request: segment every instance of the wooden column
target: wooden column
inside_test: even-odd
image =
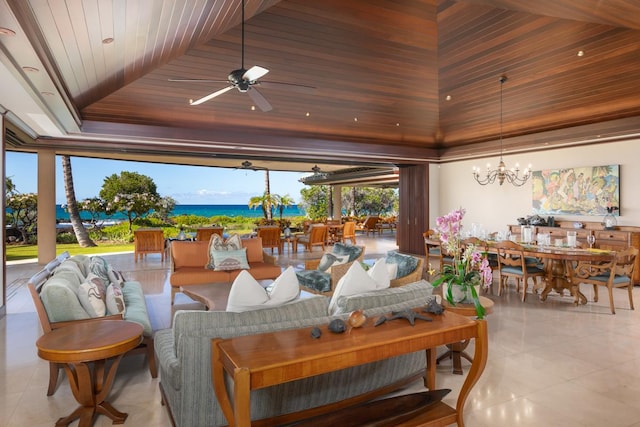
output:
[[[397,236],[399,251],[419,255],[424,255],[424,240],[422,235],[429,227],[429,164],[424,165],[402,166],[399,169],[399,210]]]

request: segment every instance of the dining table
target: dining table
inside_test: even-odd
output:
[[[585,248],[564,246],[546,245],[539,245],[528,243],[520,243],[523,247],[523,252],[525,256],[535,257],[543,260],[547,274],[545,281],[545,286],[540,295],[540,300],[545,301],[548,295],[552,290],[562,295],[567,289],[574,298],[574,305],[586,304],[587,300],[584,294],[580,291],[579,284],[574,278],[574,270],[577,263],[583,262],[594,263],[611,261],[615,256],[615,251],[596,248]],[[488,242],[489,251],[491,251],[491,242]]]

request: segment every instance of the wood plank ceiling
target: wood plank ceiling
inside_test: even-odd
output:
[[[539,149],[557,144],[602,141],[640,134],[640,2],[631,0],[537,0],[533,3],[513,0],[246,0],[245,69],[257,64],[270,70],[261,80],[294,83],[318,88],[314,94],[257,86],[274,108],[267,112],[250,110],[253,103],[248,94],[233,90],[196,107],[188,103],[225,86],[228,73],[241,67],[241,0],[119,0],[0,0],[7,3],[71,110],[76,114],[81,131],[61,138],[43,135],[26,149],[46,143],[71,152],[110,152],[201,157],[265,159],[354,164],[396,165],[492,154],[499,150],[499,77],[505,74],[503,132],[505,149],[512,151]],[[222,80],[203,83],[169,82],[170,78]],[[4,46],[20,67],[19,54]]]

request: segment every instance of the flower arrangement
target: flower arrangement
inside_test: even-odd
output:
[[[456,302],[452,291],[453,285],[457,285],[464,295],[470,294],[476,309],[477,317],[481,320],[486,312],[480,303],[475,286],[481,285],[487,288],[491,285],[493,277],[487,258],[473,245],[468,245],[461,252],[461,244],[462,220],[466,211],[461,208],[452,211],[446,215],[437,218],[436,227],[442,247],[454,257],[453,265],[445,265],[438,278],[431,283],[435,287],[444,284],[449,284],[443,292],[443,296],[454,306]]]

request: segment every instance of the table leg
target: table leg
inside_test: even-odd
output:
[[[587,300],[586,296],[581,292],[579,286],[579,282],[577,283],[574,279],[573,270],[573,266],[571,261],[567,260],[565,263],[565,271],[566,269],[568,279],[567,280],[570,287],[570,291],[574,298],[574,305],[586,304]]]
[[[125,423],[128,414],[117,411],[112,405],[104,401],[113,383],[118,366],[123,355],[120,355],[114,359],[105,376],[105,360],[94,361],[93,371],[87,363],[74,363],[64,365],[73,395],[81,406],[68,416],[60,419],[55,424],[59,427],[66,426],[79,418],[79,427],[87,427],[92,426],[96,413],[105,415],[111,419],[115,425]]]
[[[445,353],[438,357],[436,363],[437,363],[446,358],[452,358],[453,367],[452,374],[462,375],[463,373],[461,361],[461,358],[466,358],[469,362],[473,362],[473,359],[464,351],[468,346],[471,340],[467,340],[459,342],[446,345],[448,349]]]
[[[541,301],[545,301],[548,294],[553,290],[562,295],[565,289],[569,291],[574,297],[574,305],[586,304],[586,297],[580,291],[578,286],[574,284],[573,275],[573,269],[571,265],[571,261],[556,260],[552,260],[551,266],[548,270],[545,287],[540,296]]]

